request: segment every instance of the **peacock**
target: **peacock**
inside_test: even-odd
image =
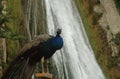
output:
[[[31,77],[34,72],[36,65],[36,63],[40,61],[41,59],[42,65],[42,73],[44,73],[44,66],[43,68],[44,59],[48,60],[55,52],[63,47],[63,40],[61,36],[60,37],[61,31],[61,29],[58,29],[56,33],[56,36],[52,36],[48,34],[46,34],[40,35],[34,38],[33,41],[32,41],[29,43],[25,45],[24,46],[20,51],[20,53],[11,63],[8,68],[5,72],[2,77],[2,79],[31,79]],[[48,73],[48,68],[47,71]]]

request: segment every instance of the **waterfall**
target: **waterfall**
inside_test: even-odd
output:
[[[29,40],[30,42],[35,36],[36,38],[37,32],[37,25],[38,27],[37,23],[37,19],[38,7],[38,2],[37,4],[38,0],[28,0],[27,3],[27,7],[25,11],[25,22],[27,30],[27,32]]]
[[[37,5],[37,0],[34,0],[36,1],[32,1],[34,2],[34,7],[35,5],[34,10],[34,17],[33,15],[34,19],[34,37],[36,37],[37,33],[37,17],[36,19],[37,15],[37,9],[38,3]]]
[[[25,14],[25,21],[27,29],[28,37],[30,42],[32,39],[30,30],[29,23],[30,17],[31,5],[31,0],[28,0],[28,3],[27,10]]]
[[[88,41],[84,28],[81,18],[79,14],[73,1],[71,0],[45,0],[46,12],[47,18],[47,22],[48,30],[51,35],[55,35],[55,31],[57,28],[61,28],[62,30],[62,36],[64,40],[64,46],[62,50],[57,52],[53,57],[53,61],[55,62],[57,69],[59,77],[59,79],[105,79],[105,78],[98,64],[97,63],[93,53],[93,51]]]

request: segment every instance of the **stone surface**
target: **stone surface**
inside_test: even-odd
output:
[[[120,16],[115,5],[114,1],[112,0],[100,0],[101,3],[104,10],[104,13],[106,17],[107,22],[110,28],[112,33],[115,34],[119,32],[120,32]]]

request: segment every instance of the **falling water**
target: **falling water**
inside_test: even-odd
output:
[[[25,11],[25,20],[27,31],[28,37],[30,42],[37,34],[37,17],[36,19],[37,15],[37,7],[38,3],[37,5],[37,0],[28,0],[27,3],[27,7]]]
[[[64,40],[64,45],[63,49],[59,52],[59,51],[54,55],[53,59],[56,65],[58,72],[59,75],[59,79],[105,79],[103,74],[98,64],[97,63],[90,45],[86,36],[86,35],[82,22],[81,18],[79,14],[73,1],[71,0],[45,0],[46,8],[47,18],[47,22],[48,30],[51,35],[54,35],[56,29],[58,28],[62,28],[62,36]]]
[[[25,19],[27,30],[29,41],[33,40],[32,39],[30,30],[29,23],[30,17],[31,5],[31,0],[28,0],[27,10],[25,14]]]

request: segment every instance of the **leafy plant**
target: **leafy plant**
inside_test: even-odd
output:
[[[93,15],[92,20],[93,18],[93,20],[92,24],[95,25],[99,22],[98,21],[102,15],[102,13],[98,13],[94,12]]]
[[[112,60],[111,61],[107,66],[110,70],[112,67],[117,66],[118,61],[118,57],[114,57],[110,59]]]
[[[28,39],[24,36],[19,34],[13,33],[9,31],[8,32],[4,32],[3,35],[2,33],[0,37],[8,39],[17,40],[24,40]]]
[[[114,39],[112,39],[115,43],[115,44],[120,46],[120,32],[116,34]]]
[[[114,0],[116,5],[117,10],[118,9],[120,15],[120,0]]]
[[[2,11],[3,7],[4,6],[0,5],[0,14],[2,14]]]

